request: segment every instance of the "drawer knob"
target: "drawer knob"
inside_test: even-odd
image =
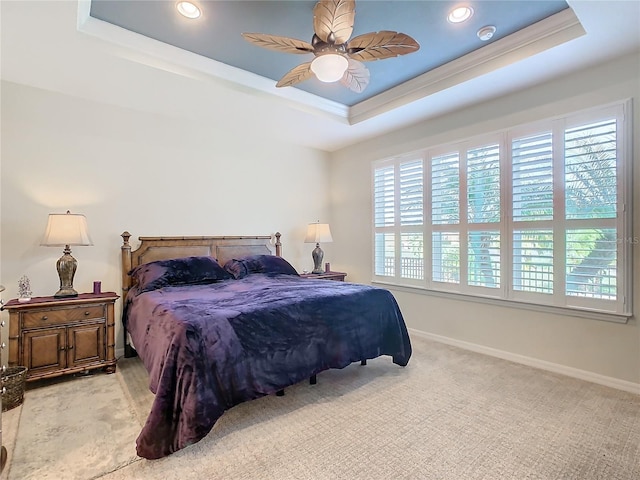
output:
[[[0,322],[0,327],[4,327],[5,325],[5,321],[3,320],[1,321]]]
[[[2,387],[2,394],[5,394],[7,390],[6,391],[6,387]]]
[[[1,368],[0,366],[0,371],[5,372],[7,370],[7,366],[3,364]]]
[[[46,315],[42,317],[42,321],[44,321],[48,320],[48,315],[47,317]]]
[[[90,312],[89,311],[85,311],[84,314],[85,316],[89,316],[90,314]]]
[[[6,346],[6,345],[3,341],[0,345],[0,349],[4,349]]]

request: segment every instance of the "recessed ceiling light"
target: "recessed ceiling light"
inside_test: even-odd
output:
[[[465,21],[469,19],[473,14],[473,9],[468,6],[460,6],[451,10],[447,18],[449,22],[454,23],[460,23]]]
[[[487,41],[491,39],[495,33],[496,31],[496,27],[491,25],[487,25],[489,26],[485,26],[478,30],[477,35],[479,39],[483,41]]]
[[[176,7],[179,13],[184,16],[188,18],[193,19],[200,17],[201,13],[200,9],[194,4],[190,2],[186,1],[181,1],[177,3]]]

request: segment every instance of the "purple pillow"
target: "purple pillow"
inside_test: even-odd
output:
[[[252,273],[277,274],[299,275],[293,266],[281,257],[270,255],[254,255],[238,259],[234,259],[230,260],[225,264],[224,269],[236,279],[240,279]]]
[[[194,256],[188,257],[150,262],[139,266],[131,270],[129,274],[135,281],[141,292],[145,292],[169,286],[196,284],[206,284],[232,278],[232,276],[219,265],[215,258],[206,256]]]

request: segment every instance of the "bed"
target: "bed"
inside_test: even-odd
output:
[[[398,365],[406,366],[411,355],[411,344],[403,318],[395,299],[388,290],[354,283],[302,278],[283,257],[280,236],[188,237],[139,237],[140,245],[134,251],[129,242],[130,234],[125,231],[122,235],[123,321],[125,336],[125,356],[139,355],[149,373],[151,390],[155,395],[152,409],[136,442],[138,456],[150,459],[161,458],[205,438],[225,411],[243,402],[271,394],[282,394],[285,388],[307,379],[313,383],[320,372],[387,355]]]

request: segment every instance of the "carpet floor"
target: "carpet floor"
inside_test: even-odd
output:
[[[8,474],[8,480],[33,480],[88,479],[100,476],[138,460],[136,453],[132,448],[141,425],[136,419],[135,410],[114,376],[94,374],[63,381],[41,381],[38,388],[30,388],[26,391]]]
[[[134,439],[147,415],[153,396],[147,391],[147,375],[138,359],[120,359],[116,375],[95,375],[92,388],[74,387],[90,379],[76,379],[48,387],[46,394],[27,391],[8,479],[49,478],[77,480],[234,479],[453,479],[519,479],[636,480],[640,477],[640,396],[418,338],[413,338],[414,354],[407,368],[400,368],[385,357],[371,361],[365,368],[356,363],[344,369],[322,372],[315,387],[304,383],[288,388],[284,397],[269,396],[237,406],[225,413],[205,439],[164,459],[151,461],[135,458]],[[76,413],[57,425],[56,435],[47,435],[41,443],[25,444],[21,430],[32,427],[32,419],[25,416],[28,402],[44,404],[46,397],[66,406],[78,401],[92,408],[73,407]],[[50,443],[64,454],[58,477],[33,477],[36,466],[16,466],[21,450],[40,449],[43,443]],[[66,453],[65,445],[83,429],[87,435],[85,443],[97,446]],[[105,440],[105,431],[111,430],[120,438]],[[122,426],[123,421],[134,427],[134,434]],[[93,428],[98,417],[99,428]]]

